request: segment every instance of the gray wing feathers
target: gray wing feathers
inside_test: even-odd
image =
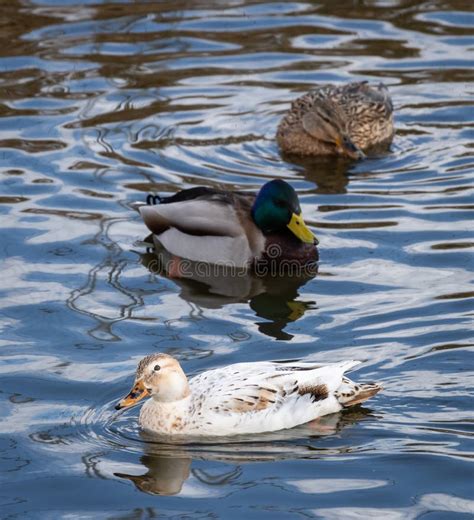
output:
[[[169,228],[176,228],[183,232],[199,235],[206,235],[229,236],[234,237],[242,234],[242,229],[240,222],[236,213],[232,206],[209,200],[193,200],[181,202],[150,206],[143,206],[138,209],[147,227],[154,233],[158,235]]]

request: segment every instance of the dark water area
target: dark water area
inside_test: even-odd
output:
[[[380,0],[301,2],[69,2],[65,0],[0,1],[0,260],[2,280],[0,287],[0,514],[2,518],[133,519],[153,518],[340,519],[472,518],[474,513],[473,480],[473,228],[474,112],[473,108],[474,10],[471,0]],[[332,362],[350,358],[364,361],[353,377],[384,382],[384,391],[361,407],[325,417],[316,425],[260,436],[176,445],[161,443],[140,433],[137,408],[119,415],[112,407],[129,389],[137,362],[146,354],[161,351],[175,355],[189,374],[239,361],[296,359]],[[143,241],[148,232],[130,205],[150,192],[165,193],[200,185],[254,190],[271,178],[284,178],[298,190],[305,218],[320,240],[319,272],[315,278],[271,280],[248,277],[234,283],[216,273],[206,278],[174,279],[166,277]],[[319,82],[382,81],[390,88],[396,112],[396,136],[389,152],[356,162],[333,159],[297,160],[281,156],[274,137],[279,119],[293,99]]]

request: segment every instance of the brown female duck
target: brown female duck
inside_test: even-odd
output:
[[[387,146],[392,140],[394,132],[393,123],[393,106],[387,88],[381,83],[372,86],[365,82],[356,82],[341,86],[328,84],[319,86],[295,100],[280,122],[276,135],[277,141],[282,151],[286,153],[308,156],[339,155],[355,159],[364,158],[364,151],[377,146]]]

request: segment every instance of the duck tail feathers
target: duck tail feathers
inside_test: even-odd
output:
[[[129,207],[134,210],[138,212],[140,212],[140,208],[144,207],[145,206],[153,206],[159,204],[161,204],[164,198],[158,195],[149,193],[146,198],[145,201],[133,201],[129,203],[128,204]]]
[[[146,205],[155,205],[159,204],[163,202],[163,197],[160,196],[160,195],[149,193],[146,198]]]
[[[377,394],[384,387],[379,383],[364,383],[358,384],[344,377],[340,388],[334,393],[339,402],[344,407],[350,407],[362,403]]]
[[[146,203],[142,201],[133,201],[129,203],[126,205],[132,209],[138,212],[140,211],[140,208],[146,205]]]
[[[345,361],[339,364],[339,366],[342,370],[342,374],[361,364],[363,362],[354,360],[347,360],[349,361]]]

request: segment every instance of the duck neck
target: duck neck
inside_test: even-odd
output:
[[[186,419],[189,415],[191,407],[191,396],[190,394],[180,399],[172,401],[164,401],[153,397],[145,403],[140,412],[140,424],[145,428],[160,433],[166,434],[181,433],[186,426]]]
[[[184,399],[190,395],[190,387],[187,378],[179,366],[179,369],[168,371],[162,380],[161,385],[157,388],[157,392],[151,395],[153,399],[164,403],[169,402],[175,402]]]
[[[168,413],[173,414],[174,412],[179,413],[185,410],[189,409],[191,399],[191,395],[189,394],[179,399],[163,401],[157,397],[152,397],[150,400],[154,408],[162,410]]]

